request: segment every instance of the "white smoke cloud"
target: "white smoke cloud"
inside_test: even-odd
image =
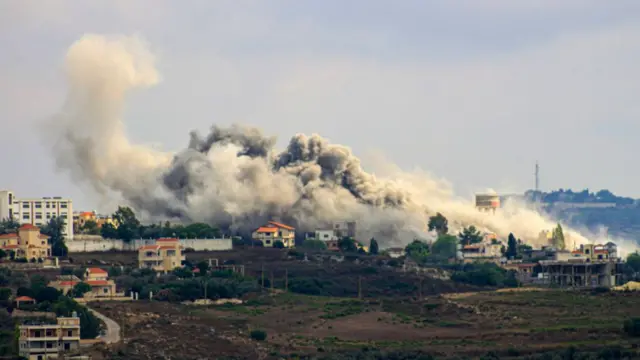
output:
[[[556,223],[525,207],[510,202],[494,214],[479,213],[470,201],[456,197],[448,184],[418,171],[406,172],[391,164],[384,164],[384,173],[374,175],[365,171],[347,146],[333,144],[318,135],[294,135],[285,151],[279,152],[274,149],[275,139],[265,136],[258,129],[236,125],[226,129],[214,126],[206,138],[193,133],[188,148],[174,155],[131,143],[125,134],[122,114],[127,92],[155,85],[161,80],[154,64],[154,58],[143,41],[137,37],[86,35],[69,48],[66,60],[69,88],[68,97],[61,112],[53,118],[48,129],[48,137],[57,141],[51,146],[59,168],[70,172],[74,180],[88,183],[100,194],[116,192],[133,207],[153,217],[182,219],[186,221],[205,221],[246,231],[269,219],[292,222],[304,231],[342,220],[357,220],[362,239],[374,236],[387,244],[408,242],[415,237],[428,237],[425,228],[428,215],[441,211],[449,220],[452,231],[469,224],[505,237],[511,232],[534,245],[540,231],[553,228]],[[569,230],[577,245],[588,242],[587,238]]]

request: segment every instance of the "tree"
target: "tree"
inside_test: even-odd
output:
[[[88,284],[83,282],[79,282],[81,283],[76,284],[72,290],[71,293],[72,297],[76,298],[80,298],[84,296],[84,294],[91,291],[91,286]]]
[[[507,247],[505,255],[508,259],[513,259],[517,254],[517,248],[518,244],[516,239],[512,232],[510,233],[508,237]]]
[[[206,274],[209,269],[209,263],[205,261],[200,261],[196,266],[199,270],[200,271],[200,275],[202,276],[206,275]]]
[[[431,248],[431,252],[435,255],[439,257],[448,259],[456,257],[457,253],[457,247],[458,241],[456,237],[452,235],[444,234],[439,236],[437,240],[433,244]]]
[[[105,223],[100,229],[100,234],[103,238],[108,239],[117,239],[118,237],[118,233],[117,229],[113,224],[109,223]]]
[[[129,242],[140,235],[140,223],[132,209],[128,207],[123,207],[119,206],[117,211],[113,215],[113,219],[118,223],[117,232],[118,238],[125,242]]]
[[[476,227],[472,225],[463,229],[458,235],[460,242],[463,246],[482,242],[483,238],[482,234],[475,228]]]
[[[375,238],[371,238],[369,248],[369,253],[373,255],[377,255],[379,252],[379,247],[377,241],[376,242]]]
[[[429,246],[427,243],[417,240],[415,240],[409,244],[405,248],[405,252],[406,256],[414,260],[418,261],[428,256],[430,252]]]
[[[303,248],[313,250],[325,250],[328,248],[327,247],[324,241],[320,240],[310,239],[305,239],[301,246]]]
[[[39,231],[43,234],[49,236],[49,242],[52,248],[52,256],[64,256],[69,252],[65,243],[64,231],[66,224],[64,218],[54,216],[49,220],[47,224],[43,226]]]
[[[81,231],[87,234],[94,235],[98,235],[100,234],[100,230],[96,221],[92,220],[87,220],[84,224],[81,229]]]
[[[61,294],[57,289],[50,287],[45,287],[38,290],[35,294],[35,299],[40,303],[46,301],[52,303],[57,301]]]
[[[17,232],[20,225],[15,219],[7,217],[7,218],[0,220],[0,235],[4,234],[15,233]]]
[[[276,240],[273,244],[273,248],[279,249],[283,249],[285,247],[283,242],[279,240]]]
[[[0,260],[6,258],[8,256],[7,252],[3,251],[5,250],[0,249]]]
[[[339,249],[343,252],[357,252],[358,250],[357,244],[356,244],[355,240],[349,237],[344,237],[338,241],[338,245]]]
[[[10,288],[4,287],[5,288],[0,288],[0,301],[8,301],[12,294],[12,290]]]
[[[255,340],[258,341],[262,341],[266,340],[267,336],[267,334],[264,330],[260,330],[256,329],[257,330],[252,330],[250,333],[250,337]]]
[[[565,239],[561,225],[558,223],[556,228],[553,230],[552,239],[553,245],[559,250],[563,250],[566,248]]]
[[[438,235],[443,235],[448,233],[448,220],[439,212],[434,216],[429,217],[428,228],[429,231],[433,231],[435,230]]]
[[[626,261],[626,266],[630,268],[635,273],[636,273],[640,272],[640,255],[637,251],[628,255]]]

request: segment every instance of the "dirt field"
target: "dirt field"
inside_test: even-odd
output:
[[[631,316],[640,316],[640,300],[636,294],[599,294],[553,291],[539,292],[507,292],[479,293],[453,299],[429,297],[419,302],[410,299],[368,300],[344,299],[284,294],[253,301],[254,305],[197,307],[157,302],[145,303],[96,304],[96,309],[125,323],[127,344],[118,348],[97,350],[95,354],[105,359],[145,359],[159,349],[172,359],[209,359],[229,357],[239,359],[274,359],[305,354],[318,356],[350,350],[375,349],[422,349],[439,358],[461,357],[475,358],[491,352],[505,358],[516,358],[549,350],[577,347],[582,351],[598,351],[611,346],[632,350],[636,345],[622,331],[622,321]],[[250,339],[249,331],[262,328],[269,336],[263,343]]]

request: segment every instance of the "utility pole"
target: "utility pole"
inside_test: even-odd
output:
[[[288,292],[288,269],[285,269],[285,292]]]

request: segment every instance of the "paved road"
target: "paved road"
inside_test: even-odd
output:
[[[105,336],[99,337],[107,344],[111,344],[120,342],[121,338],[121,329],[119,325],[113,320],[94,310],[89,307],[89,311],[97,317],[104,322],[107,328]]]

